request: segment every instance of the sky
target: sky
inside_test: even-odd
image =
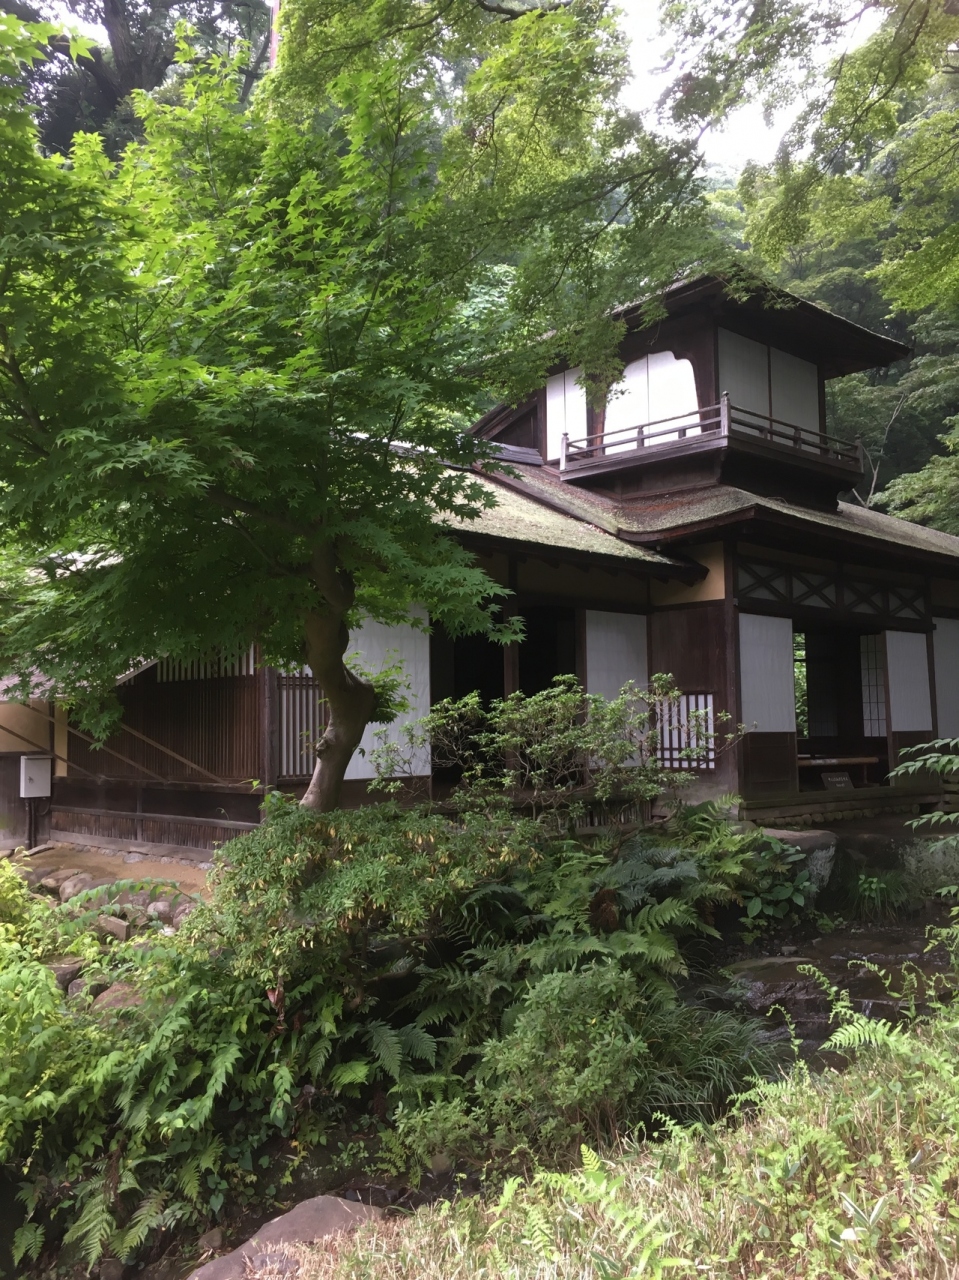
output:
[[[738,172],[749,161],[764,165],[772,161],[782,136],[801,107],[800,102],[775,114],[771,126],[767,126],[760,104],[750,104],[733,113],[721,131],[710,131],[704,137],[702,147],[707,160],[712,165]],[[652,108],[668,83],[668,76],[656,72],[662,63],[670,41],[658,32],[658,0],[615,0],[624,15],[624,25],[631,42],[632,81],[623,93],[623,101],[631,108],[641,110]],[[863,15],[850,32],[847,48],[856,46],[878,27],[883,14],[873,10]]]

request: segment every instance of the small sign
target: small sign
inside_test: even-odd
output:
[[[835,771],[833,772],[823,772],[821,776],[824,785],[827,790],[838,790],[853,789],[854,784],[848,771]]]

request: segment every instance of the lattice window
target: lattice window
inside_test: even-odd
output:
[[[751,561],[740,561],[737,567],[737,591],[740,598],[807,608],[836,609],[840,602],[840,578],[836,575],[788,566],[767,564]],[[919,587],[896,585],[887,587],[879,583],[854,579],[842,581],[842,606],[852,612],[878,617],[921,620],[928,614],[927,603],[923,590]]]
[[[860,581],[848,581],[845,583],[844,598],[846,607],[857,613],[882,614],[887,612],[884,589],[878,584]]]
[[[823,574],[793,569],[792,574],[792,603],[812,607],[834,608],[837,603],[837,584],[835,578]]]
[[[915,619],[922,619],[925,614],[925,599],[923,591],[919,588],[904,586],[889,586],[888,591],[888,605],[889,613],[894,616]]]
[[[740,562],[737,568],[737,586],[740,593],[750,598],[788,603],[790,599],[789,571],[785,567],[748,562]]]
[[[278,678],[279,722],[279,775],[284,778],[306,778],[312,775],[316,761],[315,748],[325,726],[325,710],[319,685],[308,668],[304,667],[297,672],[280,674]]]
[[[255,672],[255,651],[253,646],[244,653],[203,659],[185,660],[165,658],[157,662],[157,682],[167,682],[206,679],[235,676],[253,676]]]
[[[659,759],[664,768],[682,770],[711,770],[715,768],[714,724],[713,694],[707,693],[684,693],[675,701],[660,709],[658,714],[660,738],[658,753]]]
[[[863,731],[865,737],[885,737],[887,731],[885,685],[882,637],[878,635],[867,635],[860,638],[863,716]]]

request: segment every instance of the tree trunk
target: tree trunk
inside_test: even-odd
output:
[[[348,668],[343,660],[349,641],[349,630],[343,618],[355,599],[353,586],[348,577],[337,570],[333,550],[325,548],[314,554],[315,578],[329,606],[323,612],[309,615],[306,620],[306,648],[309,665],[322,690],[329,712],[328,722],[317,747],[317,760],[310,783],[301,801],[302,806],[326,813],[339,807],[345,772],[374,711],[376,696],[373,685]]]

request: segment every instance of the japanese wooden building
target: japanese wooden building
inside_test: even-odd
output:
[[[644,684],[653,672],[671,672],[689,707],[725,713],[749,730],[738,744],[701,762],[692,794],[739,793],[747,815],[791,821],[898,809],[936,798],[924,783],[890,787],[886,775],[904,747],[938,736],[959,736],[959,539],[882,514],[847,498],[863,474],[859,447],[825,432],[825,383],[829,379],[890,364],[908,354],[902,346],[799,299],[764,293],[738,299],[711,276],[669,290],[665,318],[651,329],[627,310],[623,379],[601,412],[588,406],[576,369],[558,369],[528,402],[487,413],[474,430],[498,445],[513,474],[487,478],[499,505],[456,533],[491,575],[513,591],[510,606],[525,618],[526,640],[505,649],[483,639],[368,624],[356,642],[369,666],[402,655],[411,685],[413,718],[437,699],[478,689],[488,697],[543,688],[556,673],[573,672],[590,691],[613,695],[628,678]],[[206,847],[257,821],[260,793],[250,781],[296,790],[305,786],[322,722],[321,696],[309,672],[285,674],[260,666],[253,651],[235,660],[188,664],[158,660],[122,684],[123,726],[100,751],[37,708],[37,746],[60,744],[50,819],[54,830],[95,840],[140,840]],[[373,769],[359,752],[348,773],[348,800],[362,802]],[[796,636],[803,637],[806,693],[797,719]],[[9,754],[29,749],[2,739]]]

